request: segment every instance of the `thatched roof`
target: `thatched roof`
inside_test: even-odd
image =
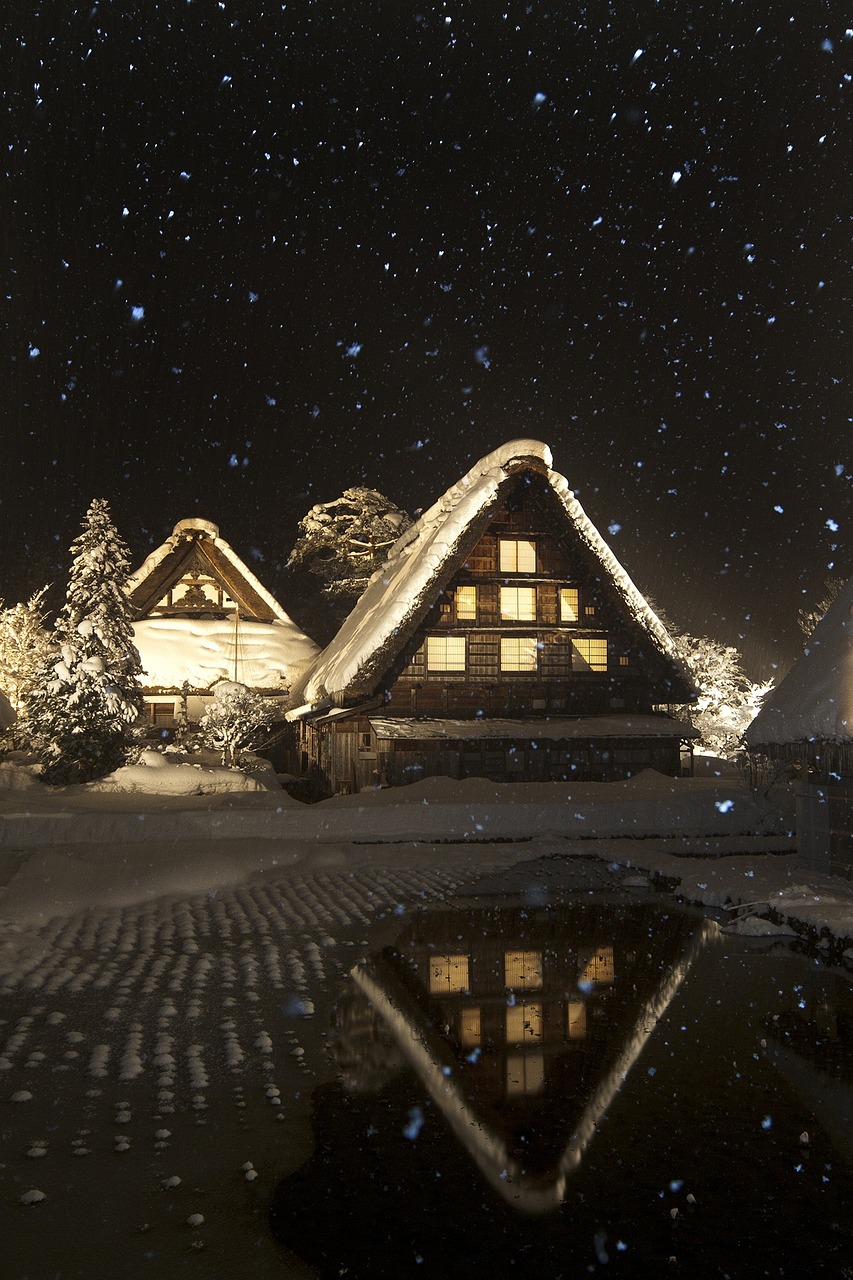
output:
[[[552,457],[549,447],[537,440],[520,439],[511,441],[484,457],[419,518],[393,547],[384,566],[375,575],[334,639],[312,664],[292,695],[299,712],[306,712],[320,705],[372,696],[382,676],[391,666],[441,591],[475,545],[514,478],[527,470],[543,477],[558,502],[569,529],[596,564],[601,578],[610,584],[626,612],[642,630],[652,650],[669,662],[675,683],[688,699],[692,685],[667,631],[584,512],[564,477],[551,469]],[[676,690],[670,700],[679,701]]]

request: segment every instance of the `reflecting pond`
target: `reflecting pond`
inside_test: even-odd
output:
[[[784,945],[726,935],[713,920],[653,902],[614,898],[555,908],[491,906],[423,911],[409,920],[394,945],[355,964],[335,1012],[334,1051],[341,1079],[318,1089],[314,1101],[315,1155],[277,1188],[270,1221],[278,1238],[324,1276],[653,1274],[744,1277],[805,1275],[853,1276],[853,1001],[849,979]]]

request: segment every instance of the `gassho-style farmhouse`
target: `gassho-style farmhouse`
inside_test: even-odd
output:
[[[564,477],[553,470],[550,449],[536,440],[514,440],[484,457],[403,533],[330,644],[321,650],[294,622],[208,520],[185,519],[129,579],[148,721],[166,736],[181,720],[196,722],[218,681],[237,680],[280,702],[279,765],[310,780],[317,794],[355,792],[367,786],[407,784],[428,776],[477,777],[499,781],[616,780],[650,767],[673,776],[690,771],[692,727],[654,708],[691,702],[696,693],[668,633],[583,511]]]

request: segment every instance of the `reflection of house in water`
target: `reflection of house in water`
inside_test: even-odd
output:
[[[383,1024],[381,1033],[410,1066],[491,1185],[519,1208],[534,1213],[556,1208],[564,1196],[566,1176],[577,1168],[597,1126],[687,972],[695,952],[715,926],[680,912],[672,913],[663,929],[660,911],[652,905],[594,905],[551,911],[512,909],[425,913],[417,917],[395,946],[354,969],[351,977]]]

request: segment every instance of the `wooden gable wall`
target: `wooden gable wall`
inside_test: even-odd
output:
[[[599,715],[623,712],[648,713],[654,704],[687,699],[674,667],[653,647],[641,625],[630,615],[613,582],[603,574],[599,561],[580,541],[545,478],[527,472],[519,476],[467,558],[457,566],[441,594],[411,640],[386,685],[390,714],[463,718],[476,716]]]

